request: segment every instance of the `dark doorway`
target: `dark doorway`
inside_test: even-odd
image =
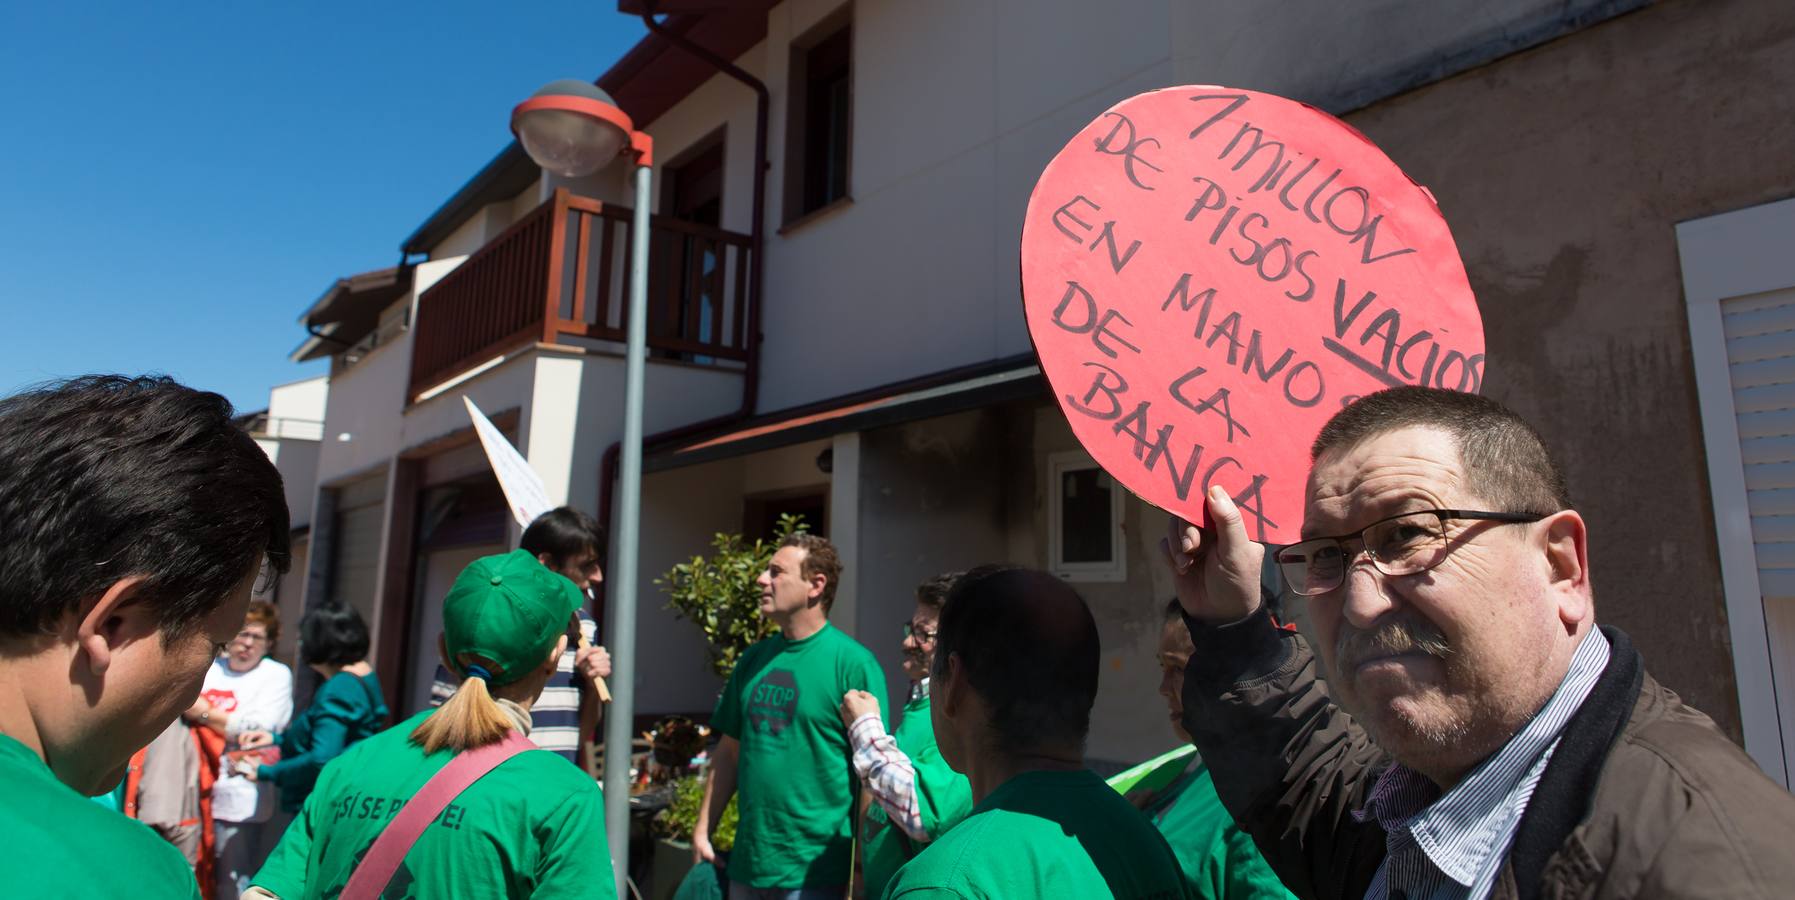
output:
[[[746,497],[744,503],[743,536],[750,541],[759,539],[773,541],[783,537],[776,525],[781,515],[790,514],[801,516],[809,531],[820,536],[826,536],[828,532],[827,510],[828,506],[827,488],[816,487],[774,492]]]

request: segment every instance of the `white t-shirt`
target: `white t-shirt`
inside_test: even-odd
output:
[[[289,666],[267,657],[250,670],[240,673],[231,669],[226,658],[220,656],[207,673],[201,695],[216,708],[229,714],[227,733],[233,747],[236,735],[246,730],[280,731],[288,725],[292,711],[292,674]],[[227,761],[221,761],[220,775],[212,790],[213,815],[216,820],[228,822],[263,822],[273,814],[275,796],[272,785],[255,782],[232,773]]]

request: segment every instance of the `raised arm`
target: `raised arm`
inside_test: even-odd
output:
[[[1353,816],[1389,759],[1328,696],[1325,683],[1317,676],[1315,657],[1301,637],[1276,625],[1266,608],[1259,577],[1265,548],[1248,540],[1240,514],[1224,493],[1217,491],[1207,499],[1214,531],[1201,531],[1176,518],[1164,547],[1194,646],[1183,689],[1184,724],[1214,776],[1217,793],[1243,830],[1248,832],[1284,883],[1299,896],[1338,897],[1342,884],[1366,884],[1382,859],[1385,839],[1375,824],[1359,823]]]

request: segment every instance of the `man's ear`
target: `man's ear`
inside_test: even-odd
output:
[[[1573,625],[1586,621],[1593,615],[1592,589],[1589,579],[1587,533],[1586,524],[1575,510],[1563,510],[1543,520],[1541,532],[1545,565],[1552,593],[1558,604],[1559,617],[1564,624]]]
[[[551,653],[543,665],[552,676],[568,646],[569,641],[567,634],[563,633],[559,638]]]
[[[113,583],[89,603],[81,604],[76,630],[77,647],[87,655],[90,671],[95,675],[103,675],[110,666],[112,654],[123,643],[125,638],[141,631],[144,624],[131,621],[138,618],[148,618],[149,610],[139,603],[146,579],[142,576],[131,576]],[[156,624],[151,620],[148,624],[152,630]]]
[[[821,596],[828,583],[828,576],[820,572],[811,576],[807,579],[810,586],[807,595],[808,600],[817,601]]]
[[[440,664],[458,684],[462,680],[461,675],[451,659],[446,647],[446,638],[444,634],[439,632],[437,643]]]
[[[932,678],[930,688],[931,702],[939,705],[944,715],[952,718],[958,715],[965,701],[965,692],[968,688],[964,674],[964,666],[961,658],[957,652],[947,655],[939,672]]]
[[[536,558],[544,567],[557,572],[559,568],[551,554],[544,552],[536,555]]]

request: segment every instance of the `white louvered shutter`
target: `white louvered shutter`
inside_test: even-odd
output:
[[[1721,301],[1721,310],[1760,588],[1776,693],[1780,697],[1795,697],[1795,290],[1782,290]],[[1784,748],[1795,748],[1795,700],[1778,702]]]

